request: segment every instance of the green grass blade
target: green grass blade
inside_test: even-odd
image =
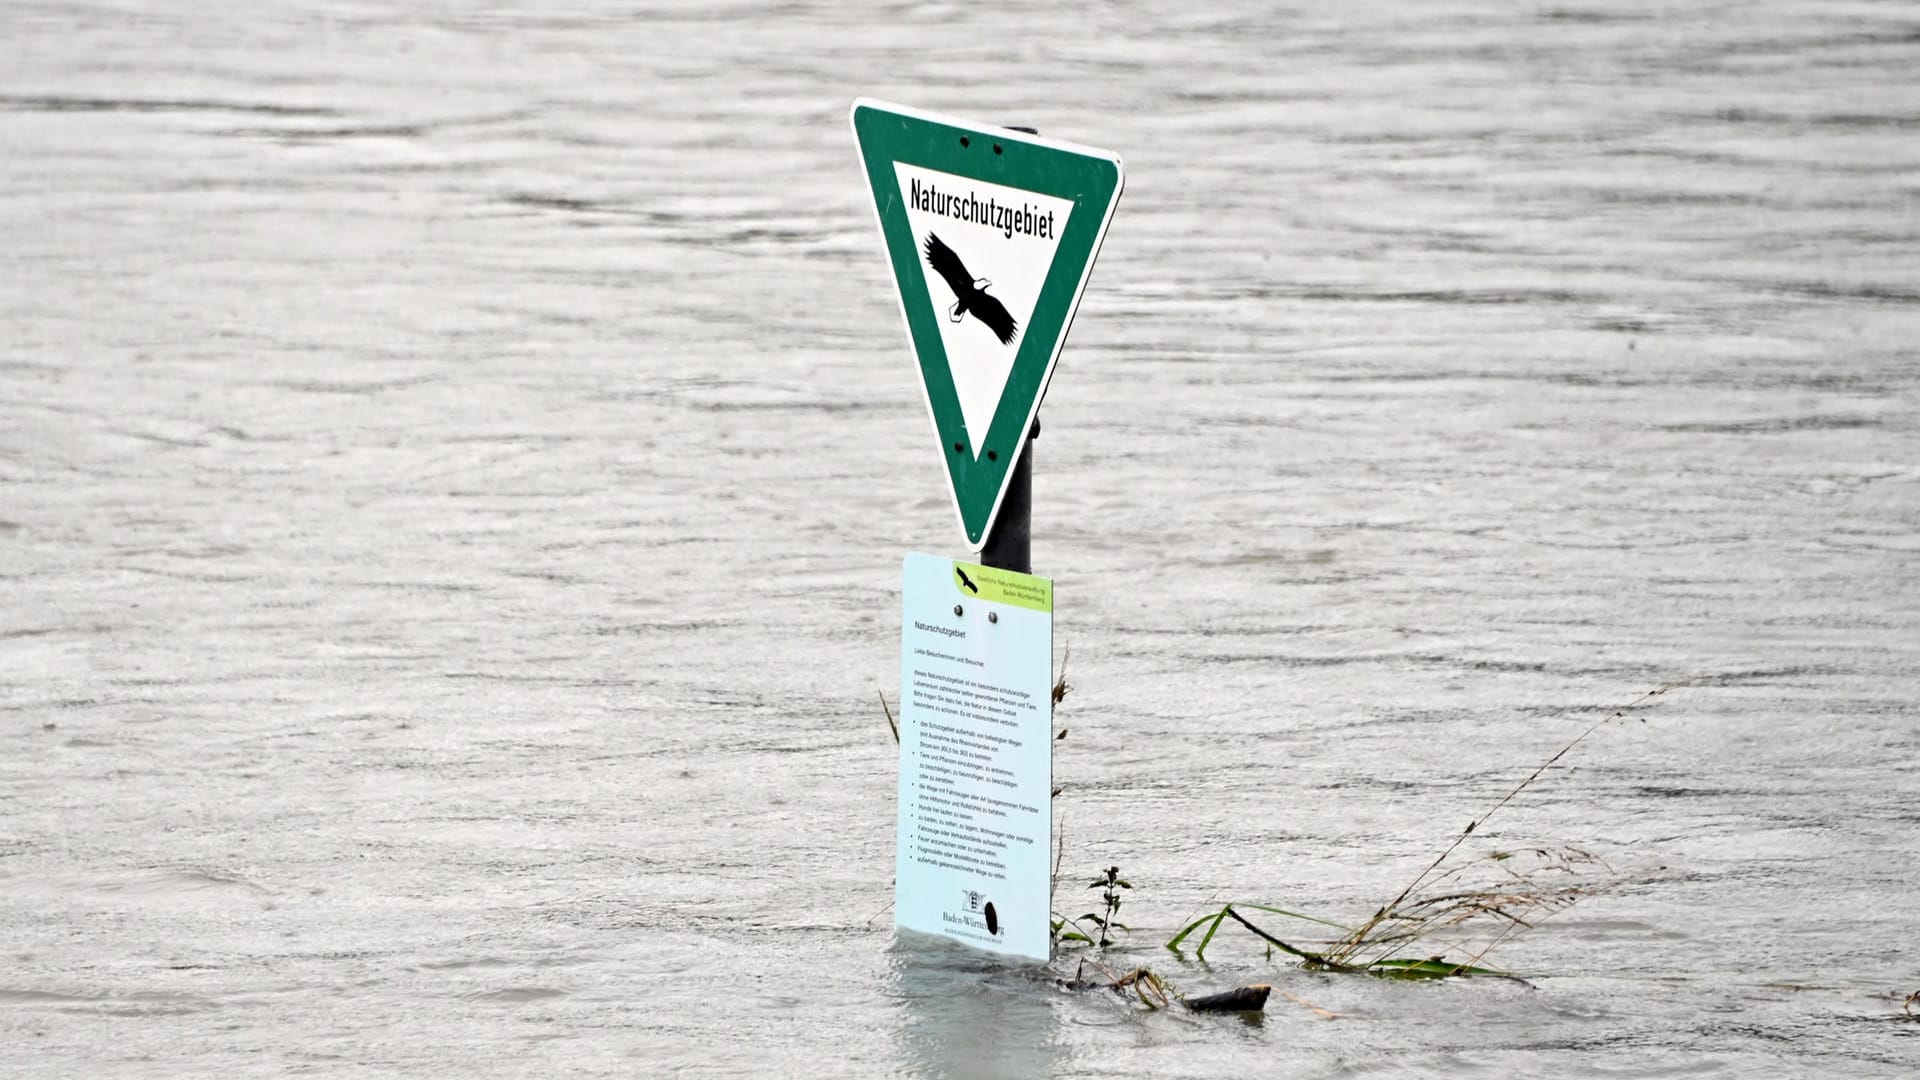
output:
[[[1512,978],[1510,973],[1495,969],[1448,962],[1442,959],[1408,959],[1400,958],[1375,961],[1368,965],[1368,973],[1390,978],[1426,979],[1469,976]]]
[[[1212,921],[1216,923],[1223,917],[1223,913],[1212,913],[1214,914],[1203,915],[1185,926],[1171,939],[1167,942],[1165,947],[1178,953],[1180,944],[1198,928],[1203,924]]]
[[[1196,958],[1204,961],[1204,953],[1207,946],[1211,941],[1224,921],[1226,914],[1225,908],[1213,918],[1211,925],[1196,949]]]
[[[1235,902],[1230,906],[1274,914],[1314,923],[1336,929],[1349,934],[1354,933],[1353,928],[1320,918],[1270,906],[1239,902]]]

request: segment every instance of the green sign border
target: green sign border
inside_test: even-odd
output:
[[[970,550],[980,550],[997,516],[1016,462],[1049,381],[1124,183],[1123,163],[1112,153],[862,98],[852,104],[851,121],[891,264],[908,333],[917,354],[928,411],[940,443],[959,519]],[[901,201],[895,161],[1072,201],[1073,207],[1034,309],[1022,330],[1014,363],[979,455],[969,439],[924,276],[920,248]]]

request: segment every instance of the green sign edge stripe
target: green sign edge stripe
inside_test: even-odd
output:
[[[1050,381],[1125,184],[1121,158],[1103,149],[992,127],[862,97],[853,103],[849,117],[893,274],[904,325],[921,371],[921,385],[931,424],[939,438],[955,512],[971,551],[982,547],[1003,503],[1013,467]],[[1021,348],[986,435],[986,448],[1011,448],[996,462],[948,451],[951,439],[967,440],[933,310],[927,305],[924,272],[898,196],[895,161],[1063,198],[1075,205],[1020,343]],[[1030,160],[1025,153],[997,155],[990,159],[958,147],[961,134],[1047,152]],[[1053,340],[1043,362],[1028,347],[1039,327]],[[1017,397],[1028,400],[1024,415],[1010,412],[1006,404]],[[1060,268],[1072,262],[1081,264],[1076,278]],[[882,130],[889,122],[899,125],[896,132]],[[980,170],[980,161],[997,167]],[[1099,208],[1097,221],[1087,212]]]

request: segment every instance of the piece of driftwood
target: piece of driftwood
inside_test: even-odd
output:
[[[1244,1012],[1259,1011],[1263,1009],[1271,990],[1268,984],[1255,984],[1201,997],[1185,999],[1185,1003],[1190,1010],[1198,1012]]]

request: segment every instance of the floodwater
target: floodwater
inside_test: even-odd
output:
[[[0,1073],[12,1078],[325,1074],[366,1076],[1913,1076],[1920,1034],[1899,1003],[1920,984],[1920,14],[1907,2],[900,5],[8,0],[0,24]],[[1037,453],[1034,564],[1058,583],[1057,643],[1071,651],[1057,756],[1068,914],[1100,867],[1122,866],[1134,936],[1105,963],[1152,966],[1189,994],[1267,980],[1277,991],[1260,1022],[1155,1012],[1026,972],[890,931],[894,752],[875,695],[897,691],[898,575],[904,551],[961,552],[845,116],[859,94],[1038,129],[1121,153],[1129,182],[1048,399]],[[1529,979],[1431,984],[1302,973],[1228,929],[1199,964],[1157,947],[1184,920],[1229,898],[1363,919],[1491,803],[1598,716],[1682,680],[1596,733],[1491,820],[1463,851],[1574,844],[1607,860],[1617,883],[1488,956]]]

